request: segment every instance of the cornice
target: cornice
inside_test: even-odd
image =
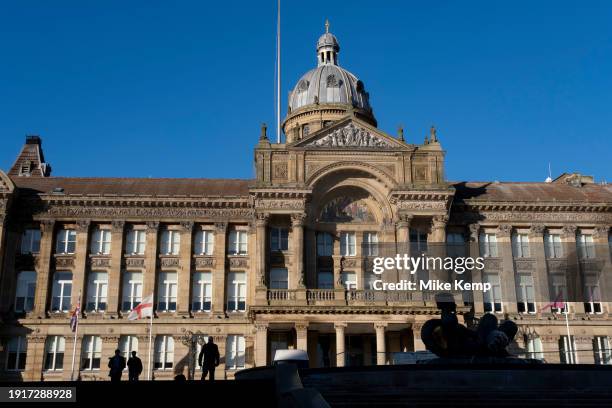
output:
[[[454,205],[457,209],[462,209],[466,211],[474,210],[479,211],[502,211],[559,212],[612,212],[612,203],[600,202],[601,203],[579,202],[546,202],[530,201],[516,202],[508,201],[490,202],[492,201],[482,202],[469,199]]]

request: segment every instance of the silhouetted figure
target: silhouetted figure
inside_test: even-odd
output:
[[[185,375],[181,374],[179,374],[174,377],[174,379],[175,381],[180,382],[186,382],[186,378]]]
[[[132,351],[132,356],[128,359],[127,364],[128,367],[129,381],[139,381],[139,376],[142,372],[143,368],[141,359],[136,356],[136,351]]]
[[[202,375],[201,380],[205,380],[206,376],[209,375],[209,380],[214,382],[214,373],[215,369],[219,364],[220,357],[217,345],[214,344],[212,336],[210,336],[207,343],[203,345],[200,353],[198,359],[198,361],[202,368]]]
[[[121,354],[121,350],[117,349],[114,356],[109,358],[108,366],[110,370],[109,374],[112,382],[120,382],[121,380],[122,373],[126,366],[126,362],[125,358]]]

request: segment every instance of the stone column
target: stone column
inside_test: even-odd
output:
[[[537,303],[542,302],[545,304],[549,303],[551,299],[549,292],[549,284],[544,244],[544,236],[545,226],[541,224],[535,224],[531,226],[529,231],[530,255],[536,261],[532,273],[532,277],[534,285],[534,293],[536,305],[536,312],[540,311]]]
[[[345,328],[347,327],[347,323],[334,323],[334,327],[336,332],[336,367],[344,367],[346,358],[345,351]]]
[[[123,256],[123,243],[125,222],[121,220],[116,220],[112,222],[111,239],[111,257],[108,282],[108,306],[107,313],[112,316],[116,315],[120,308],[120,298],[121,287],[120,287]]]
[[[159,222],[153,221],[155,222],[147,222],[145,253],[145,258],[144,262],[145,268],[143,275],[143,292],[142,294],[143,298],[155,292],[155,288],[157,267],[157,247],[158,240]],[[155,311],[157,303],[155,295],[153,297],[154,309]]]
[[[40,225],[41,231],[41,241],[40,248],[37,271],[36,294],[34,311],[34,315],[40,318],[44,318],[50,295],[50,282],[52,270],[52,258],[54,238],[55,220],[43,220]]]
[[[317,268],[316,264],[317,256],[316,232],[314,228],[308,227],[306,230],[306,242],[305,246],[307,255],[306,256],[306,269],[305,273],[306,277],[306,288],[317,288]]]
[[[292,230],[292,234],[293,270],[292,277],[290,280],[291,284],[290,289],[305,289],[304,260],[303,246],[304,238],[303,228],[305,217],[305,213],[291,214]]]
[[[431,245],[428,245],[428,250],[429,256],[444,258],[446,255],[445,241],[446,243],[446,227],[448,220],[448,216],[444,215],[445,216],[436,216],[432,217],[430,239]],[[429,271],[430,279],[437,279],[445,282],[448,281],[449,276],[447,271],[443,270],[435,270],[433,269]],[[462,302],[462,298],[459,296],[454,299],[458,302]]]
[[[294,325],[296,332],[296,349],[301,350],[308,351],[307,343],[308,337],[307,339],[308,331],[308,322],[296,322]]]
[[[255,326],[256,331],[255,348],[255,366],[265,366],[267,363],[267,337],[268,323],[256,323]]]
[[[225,306],[225,288],[226,266],[226,237],[228,224],[225,222],[215,222],[214,249],[214,263],[212,299],[212,314],[215,316],[221,316],[224,314]]]
[[[435,243],[442,243],[446,242],[446,227],[448,220],[448,216],[444,215],[442,216],[436,216],[432,217],[431,236],[431,241]]]
[[[469,224],[469,252],[468,256],[475,259],[481,256],[480,253],[479,242],[480,224]],[[484,314],[484,299],[483,292],[479,290],[476,290],[472,292],[472,296],[474,308],[474,312],[477,314]],[[483,283],[484,275],[485,270],[479,270],[474,268],[471,274],[473,282]]]
[[[405,253],[410,254],[409,235],[409,229],[413,216],[409,214],[400,214],[399,219],[396,223],[396,252],[401,255]],[[398,282],[402,279],[409,279],[408,272],[396,270],[395,272],[390,271],[383,274],[383,279],[388,282]],[[389,256],[393,256],[393,254],[389,254]]]
[[[574,225],[567,225],[563,227],[564,254],[566,254],[567,261],[566,278],[568,302],[569,313],[580,314],[584,314],[584,306],[582,302],[583,296],[583,288],[581,276],[580,262],[577,249],[576,236],[577,227]]]
[[[75,265],[73,271],[73,284],[71,300],[71,305],[76,305],[80,295],[81,297],[81,310],[85,310],[86,300],[86,285],[88,263],[89,243],[89,238],[90,220],[78,220],[76,230],[77,235],[76,240]]]
[[[503,311],[509,313],[517,313],[517,302],[513,255],[512,250],[511,236],[512,232],[512,226],[509,224],[503,224],[498,227],[497,233],[498,251],[501,262],[500,281],[502,292]]]
[[[386,355],[386,350],[385,331],[388,323],[374,323],[374,327],[376,332],[376,350],[377,356],[376,360],[378,365],[385,365],[387,360]]]
[[[190,292],[192,249],[192,235],[194,222],[190,221],[180,222],[183,229],[181,233],[180,246],[180,267],[178,271],[178,283],[177,314],[185,316],[188,315],[190,307],[190,300],[189,296]]]
[[[416,322],[412,324],[413,338],[414,347],[414,351],[422,351],[426,350],[426,348],[421,338],[421,330],[423,326],[423,322]]]
[[[257,213],[255,222],[256,232],[256,243],[255,266],[257,283],[256,286],[256,301],[259,303],[264,302],[265,304],[267,297],[266,274],[266,263],[267,247],[266,243],[267,239],[267,225],[269,218],[269,213]]]

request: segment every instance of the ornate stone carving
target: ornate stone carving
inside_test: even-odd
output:
[[[90,224],[91,224],[90,220],[86,219],[81,219],[83,220],[77,220],[76,225],[76,230],[79,232],[84,232],[84,233],[88,232]]]
[[[472,223],[474,224],[469,224],[469,236],[470,242],[478,242],[479,238],[480,229],[480,225],[476,223]]]
[[[91,267],[95,268],[100,267],[110,267],[110,259],[108,258],[104,258],[94,257],[96,258],[91,258],[90,263]]]
[[[190,232],[193,230],[194,222],[192,221],[181,221],[180,224],[184,231],[189,232]]]
[[[237,257],[233,258],[229,258],[229,266],[232,268],[244,268],[248,267],[248,259],[243,257]]]
[[[319,139],[310,142],[304,145],[306,147],[366,147],[389,148],[393,147],[389,142],[378,136],[362,128],[357,127],[352,123],[350,123],[345,126],[336,130],[329,134]]]
[[[535,269],[535,262],[534,260],[526,259],[518,259],[514,261],[516,271],[534,271]]]
[[[41,219],[40,224],[41,235],[48,234],[48,233],[52,234],[54,229],[55,224],[55,220],[42,220]]]
[[[293,227],[302,227],[306,218],[306,214],[304,213],[299,213],[295,214],[291,214],[291,222]]]
[[[508,237],[511,235],[512,231],[512,225],[508,224],[501,224],[498,226],[497,233],[500,237]]]
[[[432,229],[445,229],[448,221],[448,216],[444,215],[445,216],[434,216],[432,219]]]
[[[375,219],[364,199],[357,199],[353,197],[343,196],[338,196],[326,203],[322,210],[319,219],[324,222],[375,222]]]
[[[214,267],[215,265],[215,261],[214,257],[199,257],[195,259],[195,265],[197,268]]]
[[[74,218],[78,217],[101,218],[153,218],[157,219],[166,218],[181,218],[185,219],[204,218],[221,218],[226,219],[247,218],[252,216],[253,210],[249,208],[196,208],[174,207],[144,207],[140,206],[128,207],[99,207],[77,206],[57,206],[53,205],[43,209],[38,213],[43,213],[49,216]]]
[[[575,237],[577,229],[576,225],[566,225],[562,227],[562,229],[563,235],[567,237]]]
[[[124,262],[126,267],[144,267],[144,258],[138,257],[140,258],[134,258],[128,257],[130,258],[125,258]]]
[[[400,210],[446,210],[446,201],[397,201],[397,208]]]
[[[151,233],[155,233],[158,231],[160,222],[156,221],[150,221],[146,223],[147,231],[147,232]]]
[[[493,270],[500,270],[501,268],[501,261],[498,259],[485,258],[484,261],[485,266],[484,270],[486,271]]]
[[[272,177],[276,179],[286,179],[288,175],[288,164],[285,162],[281,163],[275,163],[273,166]]]
[[[61,268],[74,267],[74,258],[72,257],[59,257],[57,258],[56,259],[56,268]]]
[[[542,224],[532,224],[529,231],[530,235],[537,236],[539,236],[543,234],[545,230],[545,226]]]
[[[264,212],[257,212],[255,216],[255,223],[257,227],[264,227],[267,225],[269,218],[269,214]]]
[[[123,232],[125,225],[125,221],[121,220],[113,220],[111,223],[113,233],[114,232],[120,233]]]
[[[482,221],[499,222],[525,222],[558,223],[566,222],[603,223],[610,222],[612,218],[611,214],[589,212],[583,213],[577,212],[565,213],[550,211],[536,212],[515,210],[517,211],[499,211],[501,212],[486,211],[470,213],[467,212],[460,215],[460,220],[474,221],[480,218]]]
[[[257,199],[255,205],[257,208],[274,209],[284,209],[301,210],[305,208],[305,199]]]
[[[179,262],[179,258],[177,257],[162,257],[159,262],[161,267],[179,267],[180,263]]]
[[[227,222],[219,222],[215,223],[215,230],[220,233],[225,233],[225,232],[227,228]]]
[[[608,226],[596,226],[594,229],[593,233],[593,237],[596,239],[607,239],[609,234],[610,227]]]

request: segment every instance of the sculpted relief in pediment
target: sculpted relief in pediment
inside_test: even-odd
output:
[[[389,148],[393,147],[389,142],[378,136],[360,127],[355,126],[352,122],[345,126],[334,131],[329,134],[305,144],[304,147],[368,147]]]

